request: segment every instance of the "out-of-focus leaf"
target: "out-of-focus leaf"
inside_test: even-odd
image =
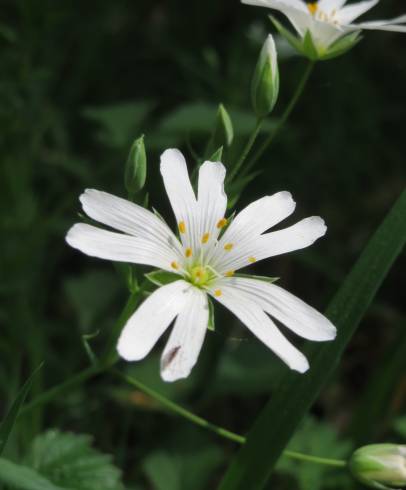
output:
[[[91,446],[92,440],[91,436],[68,433],[63,433],[56,430],[52,430],[35,437],[25,463],[57,486],[71,490],[123,490],[120,470],[113,465],[111,456],[99,452]]]
[[[394,428],[395,432],[401,436],[405,441],[406,439],[406,415],[404,416],[399,418],[395,420],[394,424]]]
[[[287,449],[292,451],[301,452],[308,455],[328,455],[329,458],[342,459],[347,456],[351,449],[351,443],[348,441],[339,440],[338,435],[334,428],[326,423],[316,421],[314,418],[309,416],[304,421],[289,443]],[[278,462],[275,470],[290,474],[296,479],[300,490],[319,490],[325,487],[326,478],[338,470],[328,466],[309,463],[291,459],[287,457],[282,457]]]
[[[152,483],[154,490],[206,490],[212,481],[214,471],[223,462],[223,452],[213,444],[208,437],[193,427],[189,426],[180,430],[167,441],[162,441],[162,448],[148,456],[143,463],[144,470],[148,478]]]
[[[64,288],[69,301],[76,312],[81,330],[88,333],[92,328],[94,331],[94,323],[108,308],[114,300],[118,292],[118,283],[116,274],[104,271],[93,270],[85,273],[81,276],[70,278],[65,281]]]
[[[342,354],[393,263],[403,249],[406,239],[406,191],[404,191],[370,240],[360,257],[327,309],[327,315],[337,327],[338,335],[335,341],[326,343],[322,346],[313,343],[307,350],[311,368],[305,375],[287,372],[271,399],[261,412],[248,435],[247,441],[232,462],[219,487],[222,490],[258,490],[263,489],[275,464],[301,420],[314,401],[322,388],[336,368]]]
[[[3,451],[18,415],[21,407],[24,402],[27,395],[32,385],[35,376],[41,368],[42,363],[31,375],[21,388],[10,409],[4,419],[0,425],[0,456]]]
[[[108,106],[92,107],[87,108],[83,111],[83,115],[87,118],[99,124],[100,129],[97,135],[99,141],[109,146],[116,147],[123,147],[129,144],[136,134],[140,132],[141,125],[144,120],[153,107],[152,103],[148,101],[129,101]]]
[[[14,488],[21,490],[66,490],[66,486],[65,488],[55,485],[51,482],[29,467],[17,464],[3,458],[0,458],[0,481],[4,484],[9,485]]]

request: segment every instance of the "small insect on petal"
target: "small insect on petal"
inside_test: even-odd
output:
[[[219,289],[218,289],[214,291],[214,295],[217,297],[220,297],[222,295],[222,291]]]
[[[184,221],[180,221],[182,222],[179,222],[178,227],[180,233],[183,234],[186,232],[186,226]]]
[[[228,243],[224,245],[224,250],[229,251],[231,251],[232,250],[234,245],[232,243]]]
[[[192,250],[189,246],[188,248],[186,248],[185,252],[185,256],[188,258],[192,256]]]
[[[210,235],[207,231],[202,237],[202,240],[201,240],[203,244],[207,243],[209,241]]]
[[[217,228],[220,229],[226,226],[228,222],[226,218],[223,218],[219,220],[217,224]]]

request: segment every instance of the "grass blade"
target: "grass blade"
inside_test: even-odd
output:
[[[274,466],[303,417],[316,399],[320,391],[335,369],[343,352],[393,263],[401,251],[406,241],[406,191],[404,191],[373,236],[330,304],[326,313],[337,327],[338,335],[335,341],[322,346],[315,344],[309,346],[306,353],[309,357],[311,368],[304,376],[289,372],[282,381],[278,390],[260,413],[248,435],[246,443],[233,460],[219,486],[219,490],[259,490],[264,488]]]
[[[18,415],[21,407],[24,402],[27,395],[32,385],[35,376],[39,371],[42,367],[42,363],[31,375],[21,388],[9,411],[0,425],[0,456],[3,451]]]

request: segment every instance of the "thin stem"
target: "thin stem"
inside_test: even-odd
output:
[[[252,148],[257,137],[261,129],[263,122],[263,118],[258,118],[255,127],[250,136],[243,150],[239,159],[234,166],[231,171],[229,175],[229,181],[232,181],[237,174],[244,162]]]
[[[246,165],[245,172],[247,172],[261,157],[268,147],[269,147],[285,124],[290,115],[294,109],[299,99],[302,94],[312,71],[316,62],[310,60],[309,62],[290,101],[278,122],[277,126],[275,128],[269,135],[262,144],[253,156],[249,163]]]
[[[122,373],[114,368],[110,371],[124,381],[140,390],[160,403],[164,407],[197,425],[211,431],[224,438],[242,445],[246,442],[246,438],[217,425],[213,424],[202,417],[198,416],[181,406],[173,402],[147,386],[135,378]],[[285,450],[282,455],[292,459],[304,461],[316,464],[326,465],[336,467],[344,467],[347,465],[346,461],[313,456],[293,451]]]

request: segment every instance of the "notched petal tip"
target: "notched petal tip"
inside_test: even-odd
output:
[[[325,235],[327,231],[327,227],[325,223],[324,219],[318,216],[313,216],[308,218],[307,218],[303,221],[306,221],[312,226],[313,230],[314,237],[314,241],[321,237]]]
[[[160,161],[160,166],[161,170],[168,165],[172,165],[174,162],[184,164],[185,162],[184,156],[180,150],[176,148],[171,148],[166,150],[161,154]]]

